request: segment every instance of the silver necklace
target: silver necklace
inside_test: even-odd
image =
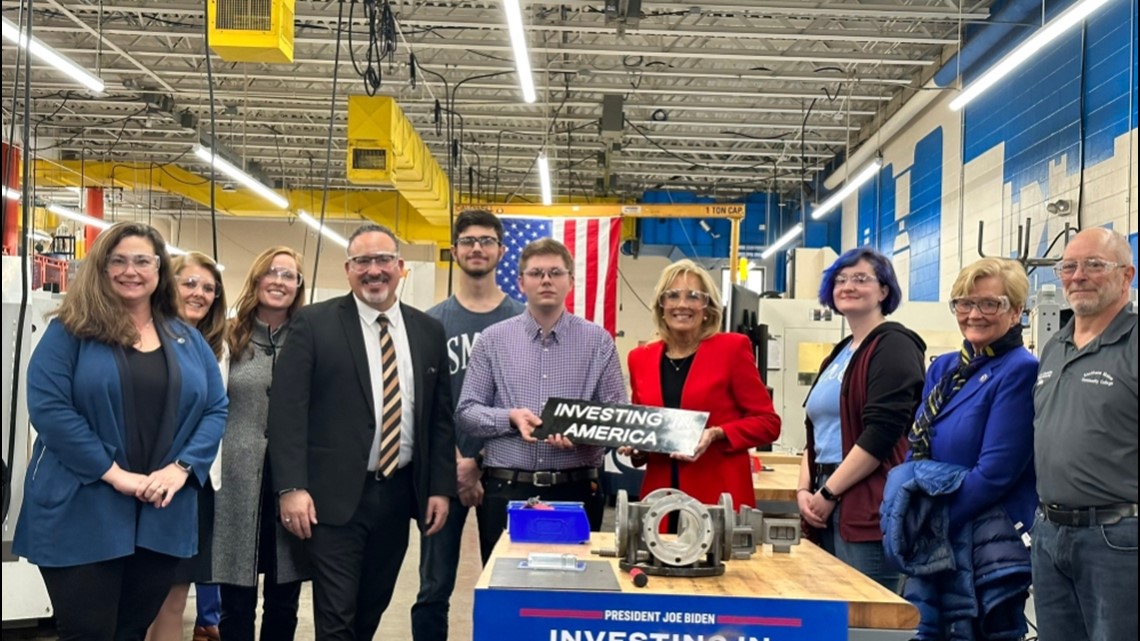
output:
[[[679,359],[674,359],[666,355],[666,360],[677,373],[680,373],[694,355],[695,354],[690,354]]]

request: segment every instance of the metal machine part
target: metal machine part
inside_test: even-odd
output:
[[[620,567],[627,571],[634,567],[652,575],[699,577],[722,575],[725,570],[724,560],[732,559],[748,559],[755,552],[757,541],[771,543],[777,552],[786,552],[799,541],[799,523],[797,519],[783,518],[765,519],[762,513],[744,505],[735,512],[731,495],[724,493],[717,505],[706,505],[678,490],[663,488],[654,491],[638,502],[630,502],[626,491],[619,491],[616,502],[614,549],[594,551],[599,555],[618,557]],[[665,533],[666,525],[675,514],[677,533]]]

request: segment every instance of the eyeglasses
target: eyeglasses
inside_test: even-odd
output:
[[[145,254],[113,254],[108,258],[107,265],[107,271],[116,274],[120,274],[132,267],[139,273],[154,273],[158,269],[160,262],[160,257],[157,255]]]
[[[1092,258],[1081,260],[1065,260],[1058,263],[1053,266],[1053,270],[1058,277],[1072,277],[1076,272],[1079,266],[1086,275],[1097,275],[1102,274],[1111,269],[1115,269],[1122,266],[1121,263]]]
[[[974,309],[978,309],[983,315],[990,315],[1008,311],[1011,306],[1009,299],[1005,295],[995,298],[984,298],[980,299],[960,298],[955,298],[950,300],[949,306],[952,312],[961,315],[969,315]]]
[[[274,279],[284,282],[297,284],[298,286],[302,284],[303,280],[303,276],[299,273],[289,269],[281,267],[269,267],[263,275],[263,278]]]
[[[492,249],[500,245],[499,239],[492,236],[484,236],[478,237],[468,236],[466,237],[460,237],[456,239],[455,244],[460,247],[468,248],[472,248],[477,244],[485,249]]]
[[[837,286],[843,286],[850,282],[855,285],[862,285],[878,281],[875,275],[859,272],[848,275],[841,274],[834,277],[834,284]]]
[[[569,271],[561,268],[554,267],[546,270],[537,268],[529,269],[523,272],[524,276],[537,280],[542,280],[548,276],[552,280],[556,280],[569,274]]]
[[[699,308],[703,308],[709,305],[711,298],[709,294],[703,291],[687,289],[670,289],[663,292],[659,298],[663,306],[667,303],[671,305],[678,305],[683,302]]]
[[[374,264],[384,269],[394,264],[399,260],[399,255],[395,253],[383,252],[380,253],[349,257],[348,262],[349,267],[353,272],[360,273],[367,272]]]
[[[216,296],[218,289],[217,285],[213,282],[207,281],[198,277],[189,277],[178,282],[181,289],[188,293],[192,293],[199,290],[204,294],[210,296]]]

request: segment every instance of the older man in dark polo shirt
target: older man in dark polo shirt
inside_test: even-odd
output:
[[[1035,388],[1035,460],[1041,506],[1034,528],[1032,554],[1039,641],[1117,641],[1137,638],[1137,490],[1138,486],[1137,317],[1128,296],[1135,271],[1131,250],[1125,237],[1105,228],[1083,230],[1069,244],[1056,267],[1074,318],[1044,347]]]

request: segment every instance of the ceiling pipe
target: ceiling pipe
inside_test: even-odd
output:
[[[969,71],[984,59],[990,59],[992,54],[1001,54],[1005,48],[1012,48],[1022,40],[1013,36],[1013,31],[1027,27],[1026,21],[1033,12],[1040,9],[1040,0],[1012,0],[968,38],[964,46],[937,71],[929,82],[888,119],[841,165],[822,182],[828,190],[834,190],[843,184],[848,178],[849,167],[858,170],[922,113],[934,102],[945,95],[945,91],[940,91],[957,80],[959,75]]]

